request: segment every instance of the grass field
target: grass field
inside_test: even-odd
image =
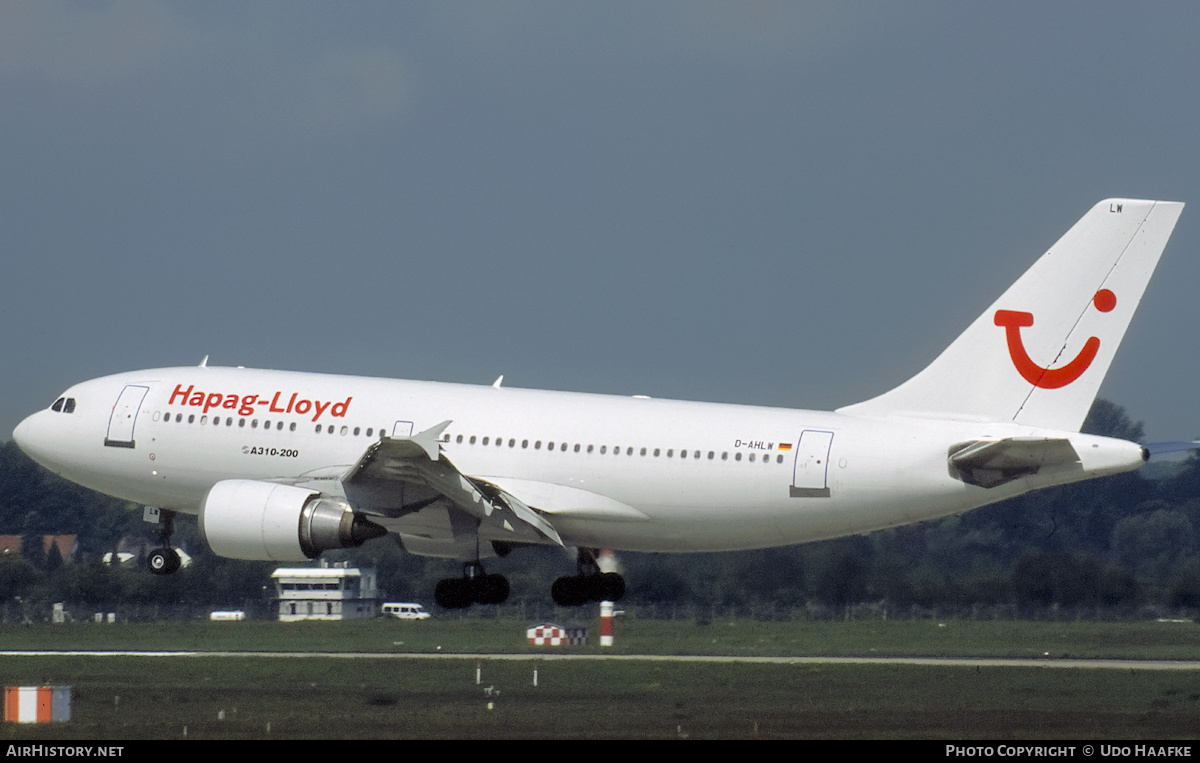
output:
[[[523,643],[524,622],[498,620],[451,620],[417,623],[379,620],[356,623],[206,623],[115,625],[6,626],[0,629],[0,649],[71,649],[486,653],[497,657],[444,659],[342,658],[21,656],[0,658],[3,685],[66,684],[73,686],[72,722],[42,726],[3,724],[2,739],[108,739],[557,738],[728,738],[1145,739],[1194,738],[1200,731],[1200,672],[878,665],[815,665],[581,660],[505,660],[500,654],[541,653]],[[664,622],[619,620],[615,653],[774,656],[1059,656],[1149,659],[1200,659],[1200,628],[1190,623],[849,622],[845,623]],[[572,653],[597,654],[601,649],[591,644]]]

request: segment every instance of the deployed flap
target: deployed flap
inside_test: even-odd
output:
[[[628,521],[648,521],[648,517],[633,507],[602,495],[574,487],[528,480],[505,478],[486,478],[506,496],[519,495],[521,501],[547,514],[599,520]]]
[[[419,486],[448,499],[454,506],[481,521],[501,527],[517,535],[528,535],[532,531],[560,545],[564,544],[550,523],[520,502],[485,482],[478,483],[462,473],[440,450],[438,440],[442,432],[451,422],[447,421],[410,437],[392,438],[386,437],[368,447],[356,465],[350,469],[341,480],[348,496],[377,494],[380,482],[395,483],[397,491],[404,485]],[[429,498],[423,498],[422,504],[429,503]]]
[[[949,456],[949,464],[954,475],[966,483],[986,488],[991,488],[1038,472],[1044,467],[1079,463],[1080,458],[1067,438],[1012,437],[999,440],[980,440],[963,443],[952,447]]]

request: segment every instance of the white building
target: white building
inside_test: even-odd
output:
[[[280,621],[319,620],[337,620],[375,617],[378,612],[378,597],[376,573],[373,569],[360,569],[343,566],[314,568],[279,568],[271,575],[275,583]]]

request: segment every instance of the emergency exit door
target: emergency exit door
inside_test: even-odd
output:
[[[149,390],[147,386],[133,385],[126,385],[113,408],[104,444],[105,446],[131,448],[135,448],[134,431],[137,417],[144,399]]]
[[[795,449],[795,456],[793,482],[789,492],[792,497],[830,497],[828,464],[834,433],[830,431],[814,430],[804,430]]]

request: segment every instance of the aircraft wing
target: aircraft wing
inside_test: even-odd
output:
[[[547,519],[518,499],[486,481],[473,479],[462,473],[440,450],[439,441],[441,434],[451,422],[447,421],[409,437],[385,438],[371,444],[359,460],[341,479],[347,499],[358,509],[392,515],[414,512],[444,500],[455,508],[516,541],[542,542],[547,539],[560,546],[565,544]]]
[[[952,472],[966,483],[986,488],[992,488],[1024,476],[1035,474],[1043,468],[1080,463],[1079,457],[1068,439],[1062,438],[1013,437],[996,440],[977,440],[959,444],[952,448],[948,460]]]

